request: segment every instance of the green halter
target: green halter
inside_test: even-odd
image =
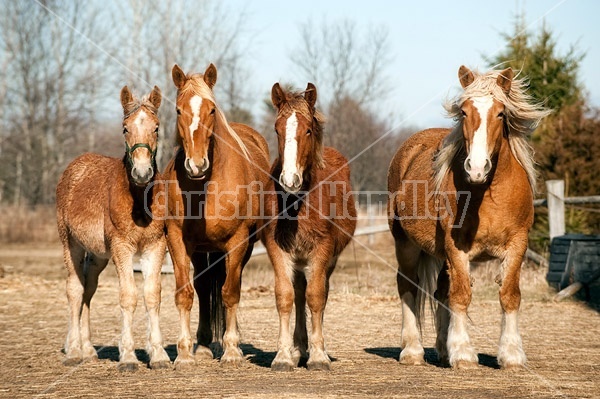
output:
[[[138,148],[146,148],[151,154],[151,164],[153,165],[155,164],[156,150],[157,149],[153,150],[152,149],[149,144],[145,143],[138,143],[134,144],[131,148],[126,141],[126,153],[128,161],[131,167],[133,167],[133,163],[132,156],[133,152]]]

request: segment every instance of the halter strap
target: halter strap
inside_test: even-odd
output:
[[[133,167],[133,164],[132,155],[135,150],[139,148],[145,148],[150,152],[151,156],[151,163],[154,164],[155,162],[156,153],[156,149],[154,150],[153,151],[149,144],[145,143],[137,143],[130,147],[129,146],[127,142],[125,142],[126,148],[126,153],[128,161],[131,167]]]

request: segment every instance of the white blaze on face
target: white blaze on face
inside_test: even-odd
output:
[[[474,98],[472,103],[479,113],[481,122],[478,128],[474,133],[469,156],[471,168],[471,175],[476,177],[479,173],[481,177],[485,175],[484,170],[488,159],[487,136],[487,127],[488,113],[493,104],[493,98],[490,96]]]
[[[190,100],[190,106],[192,113],[192,121],[189,128],[190,141],[193,149],[194,144],[193,135],[197,129],[199,125],[200,119],[200,109],[202,102],[202,97],[195,95]]]
[[[296,137],[298,125],[298,120],[294,111],[288,119],[286,123],[284,147],[284,153],[283,157],[284,159],[282,172],[283,182],[289,187],[293,186],[293,178],[295,173],[299,173],[297,169],[297,147],[298,143]]]
[[[144,122],[148,115],[141,109],[137,115],[134,121],[135,130],[136,130],[135,134],[139,136],[144,128]],[[150,167],[150,154],[148,151],[148,157],[144,159],[140,162],[139,158],[135,158],[131,153],[131,158],[134,163],[134,166],[141,169]],[[143,149],[138,150],[136,149],[135,153],[138,153],[138,151],[143,151]]]

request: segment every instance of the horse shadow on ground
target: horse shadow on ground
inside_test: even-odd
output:
[[[398,360],[401,350],[399,347],[376,347],[372,348],[365,348],[364,352],[384,358]],[[442,368],[448,368],[449,365],[441,363],[434,348],[425,348],[425,363]],[[478,361],[479,365],[495,369],[499,369],[496,356],[480,353],[478,355]]]
[[[265,351],[250,344],[241,344],[240,347],[249,362],[260,367],[270,368],[272,362],[276,355],[276,351]],[[108,360],[114,362],[119,362],[119,350],[118,346],[95,346],[99,360]],[[150,359],[147,353],[144,349],[136,349],[135,354],[139,361],[145,364],[149,364]],[[165,349],[171,361],[174,362],[177,356],[177,347],[174,343],[165,347]],[[298,367],[306,368],[307,358],[302,358],[299,363]],[[219,352],[218,348],[212,348],[216,358],[219,358]],[[331,362],[334,362],[338,360],[330,355]]]
[[[277,352],[275,351],[263,351],[262,349],[258,348],[251,344],[241,344],[240,347],[248,361],[252,364],[262,367],[266,368],[270,368],[271,364],[275,357]],[[307,361],[308,359],[303,357],[300,360],[298,367],[302,368],[306,368]],[[330,355],[329,355],[332,363],[338,360]]]

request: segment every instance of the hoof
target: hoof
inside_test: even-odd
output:
[[[236,368],[242,365],[244,359],[242,351],[237,347],[232,347],[227,349],[226,349],[220,361],[221,365],[225,367],[231,367]]]
[[[194,354],[194,357],[196,361],[202,361],[213,360],[214,358],[213,353],[210,348],[203,346],[198,346]]]
[[[310,361],[310,358],[307,364],[307,369],[310,371],[330,371],[331,369],[331,361],[323,361],[325,360],[319,361]]]
[[[83,360],[83,362],[87,363],[90,362],[94,362],[98,361],[98,357],[96,353],[95,355],[85,357]]]
[[[464,370],[473,369],[477,369],[479,366],[477,362],[475,362],[464,360],[458,360],[453,366],[454,369],[466,369]]]
[[[192,368],[195,364],[195,360],[192,358],[183,358],[177,357],[174,364],[176,370],[180,371],[183,370],[188,370]]]
[[[280,361],[276,361],[274,360],[271,365],[271,370],[277,372],[289,372],[293,371],[295,365],[291,362]]]
[[[516,363],[510,363],[508,364],[502,364],[500,365],[501,369],[506,370],[513,371],[517,371],[525,369],[525,365],[524,364]]]
[[[137,371],[139,367],[138,363],[119,363],[117,367],[117,369],[121,372],[133,372]]]
[[[241,366],[244,362],[244,359],[241,357],[235,357],[231,356],[226,358],[225,357],[221,358],[220,363],[223,367],[230,368],[237,368]]]
[[[69,358],[65,358],[63,361],[63,365],[66,366],[70,367],[75,366],[81,363],[82,363],[83,359],[79,357],[71,357]]]
[[[425,361],[423,356],[410,355],[404,356],[401,355],[399,359],[399,364],[403,365],[412,366],[420,366],[425,365]]]
[[[149,367],[154,370],[163,369],[171,369],[172,367],[171,362],[167,360],[163,360],[163,361],[150,362]]]

